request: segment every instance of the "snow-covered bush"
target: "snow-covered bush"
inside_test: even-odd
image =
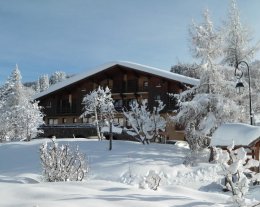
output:
[[[43,169],[43,173],[45,180],[49,182],[66,181],[81,181],[84,177],[89,171],[88,165],[85,160],[85,155],[79,152],[78,146],[75,151],[71,149],[68,144],[59,146],[53,138],[51,144],[45,143],[40,146],[40,156],[41,162]]]
[[[147,106],[147,102],[143,99],[140,105],[138,102],[134,102],[134,103],[130,105],[131,109],[131,110],[126,112],[126,111],[123,112],[125,116],[131,125],[134,132],[133,134],[137,135],[137,137],[144,145],[145,143],[149,144],[150,140],[154,138],[158,135],[159,131],[165,131],[166,124],[166,120],[160,114],[160,113],[163,109],[165,106],[162,101],[158,101],[158,105],[157,107],[153,107],[153,111],[151,113],[148,109]]]
[[[233,202],[234,202],[239,206],[245,206],[245,196],[249,189],[249,185],[252,180],[253,179],[249,178],[253,176],[247,176],[247,174],[251,172],[250,168],[254,167],[259,166],[259,161],[252,159],[248,159],[247,154],[247,153],[244,148],[241,147],[241,148],[234,150],[234,145],[231,146],[226,149],[228,150],[224,150],[217,148],[215,149],[217,153],[216,154],[216,160],[219,164],[222,170],[219,172],[225,179],[226,189],[232,192],[232,196]]]
[[[147,188],[146,187],[146,186],[151,189],[153,190],[157,190],[160,184],[161,180],[161,179],[160,175],[153,170],[150,170],[147,176],[143,177],[143,180],[139,183],[139,187],[143,189]]]

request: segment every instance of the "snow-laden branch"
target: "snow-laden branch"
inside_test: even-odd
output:
[[[147,108],[147,104],[145,100],[142,100],[141,104],[140,105],[136,102],[130,105],[130,111],[123,111],[124,114],[127,119],[138,137],[138,139],[144,143],[149,143],[150,140],[158,135],[159,131],[165,131],[166,123],[165,119],[160,115],[160,112],[164,109],[165,105],[160,101],[158,101],[158,106],[153,108],[153,110],[151,113]]]

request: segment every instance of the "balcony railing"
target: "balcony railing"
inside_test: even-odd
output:
[[[142,86],[144,85],[140,86],[138,85],[138,81],[136,80],[130,80],[126,82],[122,82],[114,83],[112,90],[112,93],[131,93],[144,92],[148,92],[148,87],[146,86]]]

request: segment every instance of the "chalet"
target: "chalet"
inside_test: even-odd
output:
[[[122,108],[129,108],[129,104],[135,100],[147,99],[148,103],[148,107],[151,108],[156,104],[156,100],[162,100],[166,105],[164,112],[172,112],[176,107],[176,103],[168,95],[168,93],[176,94],[184,90],[188,86],[193,86],[198,84],[199,80],[156,68],[129,62],[121,62],[112,62],[98,67],[91,71],[87,71],[81,74],[72,77],[62,82],[55,84],[45,91],[35,95],[34,99],[38,100],[43,109],[45,115],[44,120],[46,124],[43,128],[44,132],[43,137],[49,137],[54,135],[57,137],[88,137],[95,133],[95,130],[91,124],[92,122],[91,117],[87,118],[79,118],[82,113],[82,101],[84,96],[99,86],[105,87],[107,86],[111,89],[115,107],[118,112],[114,121],[126,127],[127,123],[122,114]],[[177,136],[175,131],[175,136]]]
[[[260,152],[260,127],[258,126],[252,126],[247,124],[237,123],[228,123],[220,126],[214,133],[212,137],[211,144],[211,146],[214,146],[219,147],[223,149],[227,149],[227,147],[232,145],[234,141],[234,149],[241,148],[239,147],[243,147],[246,149],[248,156],[253,158],[254,159],[259,160]]]

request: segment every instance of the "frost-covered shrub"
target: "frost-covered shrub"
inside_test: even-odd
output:
[[[130,135],[136,136],[138,140],[140,140],[144,145],[145,143],[149,144],[151,140],[157,137],[159,133],[159,131],[165,131],[166,123],[166,122],[165,118],[161,116],[160,112],[164,109],[165,106],[162,101],[158,101],[157,104],[158,104],[155,108],[154,106],[152,111],[149,111],[148,107],[147,102],[146,100],[142,100],[140,104],[136,101],[131,104],[130,105],[131,110],[129,111],[123,111],[124,114],[126,118],[130,124],[134,132],[130,134],[129,132],[126,132]]]
[[[75,151],[71,149],[68,144],[59,146],[53,138],[51,144],[45,143],[40,146],[40,156],[41,162],[43,169],[43,173],[45,180],[49,182],[66,181],[81,181],[84,177],[89,171],[88,165],[85,160],[85,155],[78,151],[78,146]]]
[[[139,187],[145,189],[146,187],[146,186],[151,189],[153,190],[157,190],[159,186],[161,179],[160,175],[153,170],[150,170],[147,176],[146,175],[140,183],[139,182]]]
[[[226,189],[232,192],[232,196],[233,202],[237,204],[239,206],[245,206],[245,196],[249,189],[249,185],[252,180],[253,179],[246,175],[246,173],[250,172],[250,168],[254,167],[259,166],[259,161],[252,159],[248,160],[247,153],[244,148],[241,147],[241,148],[234,150],[234,144],[231,146],[227,148],[229,149],[225,150],[219,149],[217,147],[216,159],[220,166],[222,170],[219,173],[224,176],[226,183]]]

